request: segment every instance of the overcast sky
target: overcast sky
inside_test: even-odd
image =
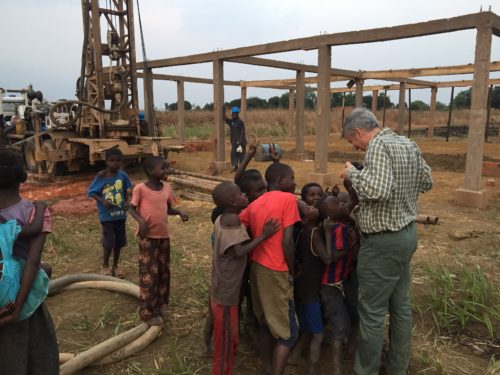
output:
[[[141,0],[140,4],[148,59],[173,57],[316,35],[398,25],[451,17],[478,12],[481,6],[486,11],[491,4],[493,12],[500,14],[500,2],[496,0],[376,0],[214,0]],[[74,97],[76,79],[79,75],[82,40],[82,20],[80,0],[33,1],[29,0],[0,0],[0,14],[2,54],[0,60],[0,88],[23,88],[30,83],[42,91],[49,100]],[[332,67],[359,70],[414,68],[473,63],[475,31],[463,31],[456,33],[386,42],[332,48]],[[276,69],[225,63],[225,80],[250,80],[294,78],[295,72]],[[186,83],[185,99],[202,106],[212,100],[213,91],[210,85],[192,84]],[[212,71],[211,63],[156,70],[154,72],[211,78]],[[156,106],[163,109],[163,103],[176,101],[175,82],[158,82],[154,85]],[[317,64],[317,51],[301,51],[290,53],[270,55],[264,57],[310,64]],[[282,94],[284,91],[249,88],[248,96],[268,97]],[[491,61],[500,61],[500,40],[493,36]],[[240,96],[239,88],[225,87],[225,99],[229,101]],[[411,98],[430,101],[430,90],[415,90]],[[136,26],[137,61],[142,61],[142,50],[140,46],[139,27]],[[438,101],[449,102],[449,89],[439,89]],[[391,91],[389,95],[394,103],[398,100],[397,91]],[[472,78],[464,75],[444,78],[449,80]],[[142,104],[142,82],[140,82],[140,98]],[[377,82],[368,80],[367,85]],[[496,72],[491,77],[500,77]]]

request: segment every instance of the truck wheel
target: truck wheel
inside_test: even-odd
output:
[[[24,157],[26,165],[27,170],[30,172],[37,173],[38,171],[39,166],[37,162],[36,163],[35,152],[35,144],[33,139],[32,139],[28,141],[27,141],[24,146]]]

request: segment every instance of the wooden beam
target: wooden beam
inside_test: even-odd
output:
[[[244,122],[245,120],[246,122],[247,106],[247,87],[243,87],[242,85],[241,90],[241,98],[240,107],[241,105],[240,112],[240,116]]]
[[[289,91],[289,117],[288,132],[288,136],[291,137],[293,136],[293,131],[295,112],[295,90],[291,89]]]
[[[476,191],[481,190],[481,175],[483,158],[484,136],[487,113],[488,80],[489,74],[488,68],[491,54],[492,32],[491,27],[482,27],[477,30],[475,54],[475,69],[473,79],[472,93],[469,128],[467,147],[464,189]]]
[[[215,162],[224,162],[225,158],[225,124],[223,119],[224,101],[223,71],[223,60],[213,60],[213,77],[214,85],[213,83],[214,95],[214,113],[215,137],[216,143],[214,151]]]
[[[372,98],[371,109],[372,113],[376,116],[377,110],[378,90],[372,90]]]
[[[428,132],[427,137],[432,138],[434,134],[434,129],[436,122],[436,110],[437,94],[438,88],[436,87],[432,87],[431,89],[431,93],[430,114],[430,121],[428,127]]]
[[[419,68],[387,70],[371,71],[362,71],[362,79],[381,79],[405,77],[437,76],[449,75],[470,74],[474,73],[474,64],[470,64],[438,67],[433,67]],[[500,71],[500,61],[490,62],[490,72],[496,71]]]
[[[472,80],[463,80],[459,81],[450,81],[434,82],[432,86],[427,86],[427,87],[408,84],[407,83],[406,88],[417,89],[427,89],[431,87],[437,87],[441,88],[452,87],[473,87],[474,81]],[[400,86],[399,84],[393,84],[389,85],[382,85],[364,86],[364,91],[383,90],[399,90]],[[331,93],[355,92],[355,88],[340,87],[331,88]],[[500,78],[491,78],[487,81],[489,85],[500,85]]]
[[[315,167],[315,172],[326,174],[327,172],[328,160],[328,142],[330,130],[330,115],[331,111],[330,88],[329,71],[331,64],[331,47],[327,45],[319,47],[318,52],[318,65],[319,69],[318,74],[319,79],[317,97],[317,113],[316,134]]]
[[[436,82],[422,80],[409,78],[400,77],[398,78],[379,78],[382,80],[410,83],[414,85],[428,87],[432,87],[435,83]]]
[[[155,122],[154,97],[153,88],[152,69],[145,69],[144,74],[144,84],[143,86],[144,92],[145,120],[148,127],[148,136],[157,136],[155,129]]]
[[[398,134],[402,136],[404,129],[405,107],[405,96],[406,84],[405,82],[401,82],[399,86],[400,86],[399,91],[399,101],[398,106],[399,104],[398,119]]]
[[[304,154],[304,138],[305,124],[304,120],[305,100],[305,94],[304,71],[296,71],[296,109],[295,122],[296,144],[296,153],[299,158]]]
[[[363,84],[364,84],[363,80],[356,80],[355,89],[355,106],[356,108],[360,108],[363,107]]]
[[[293,70],[301,70],[305,72],[318,73],[318,67],[314,65],[309,65],[269,59],[253,57],[242,57],[226,60],[232,62],[244,64],[275,68]],[[330,74],[335,75],[341,76],[345,78],[356,78],[361,77],[361,72],[357,71],[342,69],[334,68],[330,68]]]
[[[211,52],[170,58],[147,61],[150,68],[159,68],[163,67],[205,63],[220,59],[228,59],[285,52],[299,50],[308,50],[315,49],[322,45],[345,45],[378,42],[390,40],[395,40],[444,33],[472,29],[488,23],[498,25],[500,21],[498,16],[490,12],[482,12],[450,18],[397,26],[329,34],[289,40]],[[139,69],[144,68],[143,61],[137,64]]]
[[[182,81],[192,83],[213,84],[213,80],[204,78],[186,76],[159,74],[153,73],[153,79],[156,80],[178,81]],[[225,86],[240,86],[240,81],[229,81],[225,80],[224,83]],[[138,73],[136,78],[144,78],[144,73]]]
[[[184,95],[184,81],[177,81],[177,100],[178,122],[178,135],[181,142],[185,140],[186,136],[185,121],[185,111],[184,104],[185,100]]]

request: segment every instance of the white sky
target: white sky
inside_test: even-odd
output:
[[[352,0],[214,0],[141,0],[140,4],[148,59],[173,57],[316,35],[326,32],[332,33],[398,25],[451,17],[485,10],[490,6],[500,15],[500,1],[496,0]],[[50,100],[74,97],[76,79],[79,75],[82,41],[82,21],[80,1],[56,0],[46,1],[20,0],[0,0],[0,16],[2,53],[0,60],[0,87],[12,89],[26,87],[30,82]],[[462,32],[388,42],[332,47],[332,67],[356,70],[390,69],[426,67],[473,63],[475,31]],[[225,80],[251,80],[293,78],[296,74],[292,71],[225,63]],[[185,99],[202,106],[212,100],[213,91],[211,85],[187,84],[185,88]],[[212,70],[211,63],[161,69],[154,72],[211,78]],[[175,82],[158,82],[154,84],[156,107],[163,108],[163,103],[176,101]],[[270,55],[265,57],[309,64],[317,64],[317,51],[298,52]],[[269,97],[281,94],[285,91],[249,88],[248,96]],[[494,36],[490,61],[500,61],[500,41]],[[411,98],[430,102],[430,90],[413,90]],[[225,99],[229,101],[240,96],[239,88],[225,87]],[[449,99],[449,89],[439,89],[438,100],[447,103]],[[137,61],[142,61],[139,30],[136,25]],[[397,91],[388,92],[393,102],[399,101]],[[450,76],[444,79],[470,79],[472,76]],[[492,73],[491,77],[500,77],[499,73]],[[139,97],[142,103],[142,84]],[[376,83],[368,80],[367,85]]]

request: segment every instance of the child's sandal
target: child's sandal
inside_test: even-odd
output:
[[[101,274],[107,276],[112,276],[112,273],[109,267],[103,267],[101,270]]]

